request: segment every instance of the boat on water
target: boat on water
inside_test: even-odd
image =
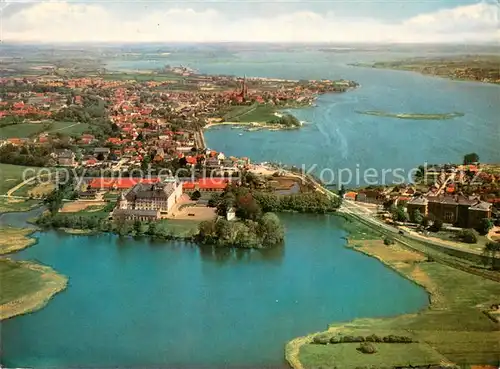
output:
[[[244,133],[239,133],[239,136],[242,136],[243,134]]]

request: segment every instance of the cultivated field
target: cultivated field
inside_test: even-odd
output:
[[[165,219],[160,221],[160,227],[164,229],[167,234],[172,234],[173,236],[184,237],[190,236],[196,234],[198,231],[198,227],[200,222],[195,220],[189,219]]]

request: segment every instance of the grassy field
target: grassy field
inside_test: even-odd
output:
[[[114,193],[108,192],[104,194],[103,199],[106,200],[110,201],[114,201],[118,200],[119,196],[120,196],[119,193]]]
[[[13,138],[29,138],[45,131],[48,126],[43,123],[21,123],[19,124],[11,125],[0,128],[0,138],[4,139]]]
[[[442,356],[426,344],[416,343],[403,344],[399,343],[374,343],[377,352],[373,354],[364,354],[358,351],[359,343],[340,343],[342,344],[319,345],[305,345],[300,353],[303,360],[308,362],[307,368],[321,368],[334,367],[338,369],[346,369],[360,367],[368,365],[373,365],[378,368],[383,367],[387,367],[404,366],[410,363],[413,365],[429,365],[438,363],[442,360]]]
[[[69,122],[56,121],[51,123],[51,127],[46,131],[49,133],[59,133],[67,135],[80,135],[84,133],[89,133],[91,130],[89,124],[85,123]]]
[[[33,229],[24,229],[8,227],[0,227],[0,233],[3,237],[0,237],[0,255],[6,254],[11,252],[18,251],[36,243],[35,239],[27,236],[33,233]]]
[[[21,264],[7,259],[0,259],[0,277],[2,287],[0,295],[0,304],[4,304],[10,301],[15,300],[25,295],[36,292],[43,284],[39,271],[23,268]]]
[[[14,187],[18,184],[22,182],[23,172],[31,167],[13,165],[0,163],[0,195],[4,195],[9,190]],[[33,176],[35,172],[31,171],[27,177]],[[31,168],[36,171],[41,168]]]
[[[225,121],[253,122],[266,122],[277,117],[274,114],[277,109],[273,106],[269,105],[257,104],[251,105],[245,105],[232,107],[230,111],[226,113],[223,117]]]
[[[40,198],[52,192],[55,188],[55,183],[40,183],[35,180],[23,186],[17,190],[13,192],[12,196],[25,196],[27,197],[32,196],[35,198]]]
[[[349,233],[349,238],[350,242],[358,243],[354,241],[370,240],[377,239],[380,239],[379,233],[373,230],[373,228],[367,226],[361,223],[356,222],[349,219],[343,223],[342,228]]]
[[[179,220],[165,219],[160,222],[161,226],[166,232],[178,237],[183,237],[193,235],[198,232],[198,226],[200,222],[191,220]]]
[[[402,245],[385,246],[379,234],[362,225],[356,230],[357,223],[353,222],[346,225],[351,233],[349,240],[353,249],[374,257],[406,277],[425,287],[430,294],[431,304],[429,308],[419,313],[384,319],[357,319],[351,322],[332,324],[323,334],[335,334],[364,335],[381,332],[398,335],[402,332],[411,333],[418,341],[429,345],[450,362],[462,365],[498,364],[500,360],[500,331],[498,325],[488,318],[485,313],[493,303],[500,303],[500,283],[435,262],[427,260],[425,256],[407,249]],[[370,355],[360,355],[358,351],[346,348],[342,353],[336,352],[341,348],[332,348],[333,345],[311,345],[314,334],[291,341],[287,346],[287,359],[296,368],[353,368],[374,364]],[[408,352],[408,361],[405,365],[421,365],[417,358]],[[388,354],[386,365],[390,366],[391,362]]]
[[[108,219],[109,216],[115,205],[115,203],[109,203],[105,205],[100,204],[98,205],[91,205],[82,210],[78,211],[70,212],[60,212],[61,215],[68,216],[90,217],[94,217],[100,219]]]
[[[453,243],[453,246],[459,247],[472,250],[480,251],[484,250],[485,245],[490,241],[485,235],[479,235],[476,231],[472,231],[476,234],[477,239],[477,243],[471,244],[463,242],[458,239],[458,232],[443,231],[435,233],[434,232],[428,235],[441,240],[447,241]]]
[[[67,284],[67,278],[58,274],[52,269],[48,267],[25,261],[14,261],[2,258],[0,261],[0,294],[0,320],[6,319],[11,317],[40,309],[49,301],[52,296],[65,288]]]
[[[9,212],[21,212],[28,211],[40,204],[40,201],[35,199],[31,200],[27,200],[7,198],[0,198],[0,213]]]
[[[90,132],[90,125],[86,123],[54,121],[45,121],[41,123],[21,123],[0,128],[0,138],[4,139],[13,138],[30,138],[44,132],[55,134],[59,132],[68,135],[79,135]]]

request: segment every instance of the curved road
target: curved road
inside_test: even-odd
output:
[[[374,217],[372,212],[364,207],[355,203],[354,201],[343,199],[342,204],[339,211],[359,217],[369,222],[374,226],[378,227],[395,234],[399,234],[400,229],[386,224]],[[463,247],[452,246],[442,242],[412,235],[407,231],[403,237],[411,240],[429,243],[442,248],[483,256],[482,252],[476,250],[461,248]],[[314,179],[308,176],[305,177],[294,173],[288,173],[294,175],[297,177],[301,177],[303,180],[311,182],[316,188],[316,189],[325,194],[338,198],[339,195],[325,188]],[[500,256],[495,256],[495,258],[500,259]]]

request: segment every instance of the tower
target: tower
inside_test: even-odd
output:
[[[124,193],[122,192],[118,200],[118,208],[121,209],[127,209],[128,207],[128,202],[125,197]]]
[[[248,89],[246,81],[246,76],[245,74],[243,79],[242,86],[241,96],[244,98],[246,98],[247,97]]]

